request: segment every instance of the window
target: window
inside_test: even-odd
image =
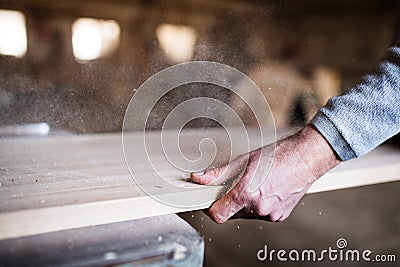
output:
[[[26,23],[24,14],[18,11],[6,10],[0,10],[0,54],[18,57],[22,57],[26,54],[27,50],[27,42]]]
[[[161,48],[169,59],[175,63],[190,61],[192,58],[196,41],[196,33],[194,29],[190,26],[169,24],[162,24],[157,28],[156,33],[157,38]]]
[[[112,20],[102,20],[87,18],[79,18],[72,24],[72,36],[73,54],[78,61],[82,62],[108,56],[118,49],[120,38],[120,27],[116,21]]]

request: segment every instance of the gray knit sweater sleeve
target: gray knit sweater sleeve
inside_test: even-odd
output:
[[[311,122],[330,144],[342,161],[362,156],[376,147],[380,144],[400,131],[400,41],[395,46],[388,49],[385,57],[373,72],[363,77],[358,84],[343,95],[331,98],[325,106],[321,108]]]

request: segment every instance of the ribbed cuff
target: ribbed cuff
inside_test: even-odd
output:
[[[355,158],[357,156],[331,120],[324,114],[320,110],[312,120],[311,123],[323,136],[331,146],[336,153],[342,161],[346,161]]]

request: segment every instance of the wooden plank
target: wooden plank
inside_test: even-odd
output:
[[[177,207],[163,204],[144,193],[134,182],[125,163],[122,151],[121,134],[111,135],[64,136],[60,137],[0,139],[0,239],[7,239],[63,230],[142,218],[146,217],[206,208],[221,194],[221,187],[213,186],[206,187],[190,184],[191,190],[174,193],[167,192],[162,188],[155,188],[155,194],[172,199],[199,199],[202,204],[196,207]],[[380,148],[365,157],[341,165],[317,181],[310,189],[308,193],[318,192],[363,185],[400,180],[400,151],[388,148]],[[161,167],[163,175],[172,183],[184,187],[189,183],[183,180],[189,175],[178,170],[166,162],[157,144],[151,148],[157,156],[154,160]],[[195,131],[183,135],[182,142],[188,151],[197,147]],[[214,138],[221,139],[225,135],[220,131],[213,131]],[[157,181],[150,175],[145,181],[152,185]],[[144,176],[149,175],[147,169],[138,170]],[[138,155],[138,161],[144,160],[143,156]],[[136,136],[140,142],[140,135]]]
[[[187,208],[179,208],[166,205],[147,196],[140,197],[92,202],[70,205],[57,206],[8,212],[0,214],[0,240],[45,233],[94,225],[98,225],[123,221],[138,219],[158,215],[188,211],[193,209]],[[217,199],[219,190],[215,188],[201,189],[194,193],[180,194],[180,197],[191,197],[202,198],[206,200],[212,198]],[[206,208],[208,204],[198,208]]]

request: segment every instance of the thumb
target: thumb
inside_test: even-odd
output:
[[[225,166],[215,168],[211,168],[201,172],[190,173],[190,180],[196,183],[204,185],[208,185],[212,183],[216,184],[220,184],[221,180],[217,182],[218,178],[222,175],[227,168],[227,165],[223,165]]]
[[[201,172],[190,173],[190,178],[193,182],[204,185],[209,185],[211,184],[216,185],[220,185],[226,183],[227,181],[236,177],[240,174],[244,167],[242,158],[237,158],[228,164],[215,168],[211,168]]]

